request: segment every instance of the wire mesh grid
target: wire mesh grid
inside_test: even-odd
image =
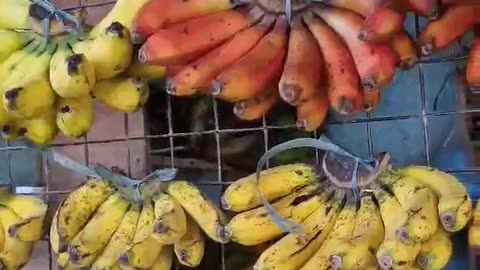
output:
[[[159,139],[168,140],[168,155],[170,166],[175,168],[177,163],[175,139],[196,136],[215,136],[216,162],[216,179],[202,180],[195,182],[201,186],[218,186],[220,191],[229,183],[224,177],[224,164],[222,158],[222,144],[221,135],[249,132],[261,132],[263,136],[264,152],[270,148],[271,131],[276,130],[288,130],[297,128],[294,123],[278,125],[269,124],[268,119],[264,116],[259,126],[243,128],[221,128],[218,107],[218,102],[212,97],[214,129],[201,131],[176,132],[174,118],[172,114],[173,98],[166,94],[166,121],[168,125],[168,132],[163,134],[144,134],[145,127],[138,125],[138,121],[144,121],[142,115],[134,117],[125,114],[115,120],[123,122],[123,135],[117,135],[110,137],[95,137],[88,135],[80,140],[72,142],[58,141],[51,145],[55,149],[74,147],[76,153],[82,153],[79,161],[89,165],[97,161],[92,159],[96,154],[101,153],[104,149],[96,150],[103,145],[111,144],[110,150],[115,149],[119,143],[123,143],[127,146],[120,156],[116,152],[106,156],[118,159],[123,154],[127,161],[121,163],[127,166],[121,166],[129,176],[139,176],[150,170],[148,157],[151,151],[148,141]],[[438,111],[432,111],[427,108],[427,93],[425,77],[425,65],[444,65],[448,63],[458,63],[463,61],[467,58],[462,55],[442,55],[438,57],[420,58],[417,64],[417,68],[412,71],[417,73],[418,79],[417,89],[408,89],[408,91],[420,91],[421,110],[416,113],[399,113],[379,115],[374,113],[367,113],[364,117],[342,118],[329,119],[325,127],[340,126],[352,126],[356,124],[364,125],[366,130],[366,157],[372,157],[375,152],[375,142],[374,125],[377,123],[414,120],[420,121],[423,141],[422,159],[421,163],[431,165],[432,161],[429,124],[432,117],[468,117],[480,113],[480,108],[454,108],[450,110]],[[42,175],[44,190],[37,195],[44,195],[50,205],[56,206],[60,200],[82,181],[74,182],[63,185],[55,181],[65,181],[65,178],[53,177],[52,165],[48,160],[42,161],[38,164],[29,160],[34,166],[37,174]],[[52,1],[58,6],[65,9],[86,8],[93,23],[104,15],[116,1],[80,0],[66,1]],[[0,168],[7,168],[9,183],[18,186],[28,182],[18,181],[14,173],[14,168],[20,165],[21,160],[15,158],[15,153],[23,151],[30,151],[26,145],[15,143],[5,142],[0,148],[0,155],[6,155],[7,164]],[[54,257],[48,245],[48,240],[38,244],[31,262],[27,265],[25,269],[57,269]],[[474,173],[478,179],[479,168],[478,163],[473,166],[462,166],[446,170],[452,173]],[[226,245],[219,245],[220,261],[215,268],[224,270],[229,269],[226,260]],[[411,16],[409,20],[414,34],[418,33],[421,26],[421,19]],[[132,151],[133,147],[138,152],[145,154],[145,162],[133,162]],[[311,136],[318,138],[321,132],[314,132]],[[140,148],[131,146],[137,142],[141,142]],[[316,152],[315,161],[318,163],[320,153]],[[135,168],[135,163],[145,167],[141,169]],[[134,125],[137,130],[131,129]],[[385,91],[394,91],[389,89]]]

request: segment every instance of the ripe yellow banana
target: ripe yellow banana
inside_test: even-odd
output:
[[[148,269],[151,270],[170,270],[173,264],[173,250],[171,246],[169,246],[162,248],[162,249],[158,255],[156,260],[153,265]]]
[[[37,80],[32,81],[27,84],[8,89],[3,93],[3,104],[8,112],[16,117],[30,119],[39,117],[52,107],[55,101],[55,94],[48,80],[47,74],[45,73]]]
[[[357,213],[356,204],[356,199],[352,196],[347,198],[347,202],[339,214],[335,222],[331,231],[320,248],[307,262],[301,269],[306,270],[316,269],[321,270],[326,270],[331,268],[338,269],[340,266],[341,262],[336,262],[332,256],[336,255],[339,248],[343,248],[344,244],[351,238],[355,225],[355,221]]]
[[[274,239],[284,233],[281,230],[267,213],[264,207],[260,207],[240,213],[230,220],[225,229],[231,236],[232,240],[242,245],[251,246],[263,243]],[[289,219],[297,223],[301,222],[318,208],[321,204],[325,202],[329,193],[326,192],[320,195],[319,185],[310,185],[300,189],[272,204],[278,215],[285,219]]]
[[[131,62],[133,47],[130,40],[130,35],[128,29],[124,27],[121,23],[113,22],[102,30],[98,35],[77,43],[73,45],[74,52],[78,54],[84,54],[86,57],[94,67],[96,74],[96,79],[100,80],[112,78],[127,70]]]
[[[7,125],[13,120],[13,116],[12,116],[8,113],[4,107],[5,106],[0,106],[0,128],[3,129],[3,127]]]
[[[438,227],[438,228],[434,235],[429,239],[421,244],[420,251],[417,258],[417,263],[422,269],[429,270],[439,270],[444,269],[448,262],[452,254],[452,242],[449,235],[442,227]]]
[[[31,55],[34,55],[37,49],[42,46],[42,41],[37,36],[24,47],[20,50],[14,52],[6,59],[0,64],[0,87],[8,77],[12,70],[16,70],[21,68],[20,65],[24,59],[32,59]],[[0,89],[3,93],[3,88]]]
[[[51,224],[49,232],[49,236],[50,246],[53,252],[53,253],[58,254],[60,259],[59,249],[60,245],[60,239],[58,229],[58,219],[59,211],[63,203],[63,201],[57,208],[51,222]],[[67,252],[62,252],[64,253],[68,262],[68,254]]]
[[[171,196],[165,193],[161,193],[153,197],[155,214],[155,220],[152,232],[152,237],[162,244],[166,245],[170,245],[181,239],[187,231],[187,224],[185,212],[180,204]]]
[[[394,196],[379,188],[376,188],[374,192],[376,198],[380,206],[380,211],[385,227],[385,236],[383,241],[376,254],[378,263],[382,268],[389,269],[393,268],[394,269],[405,266],[412,265],[420,249],[420,244],[416,243],[408,243],[402,242],[397,236],[397,232],[408,222],[408,215]]]
[[[136,226],[136,230],[133,241],[134,244],[139,243],[150,237],[153,230],[153,226],[155,219],[155,215],[154,208],[151,201],[146,199],[143,203],[142,209],[139,216],[138,222]]]
[[[289,194],[295,189],[316,182],[316,177],[315,168],[306,164],[291,164],[279,166],[262,171],[260,175],[258,188],[266,199],[270,201],[274,200]],[[260,206],[261,202],[257,192],[257,187],[256,174],[252,174],[236,181],[227,187],[222,197],[222,205],[223,209],[236,212],[240,212]]]
[[[103,203],[99,207],[91,219],[79,233],[74,238],[69,245],[68,250],[70,263],[78,267],[86,267],[92,264],[106,246],[120,224],[129,206],[129,202],[119,193],[114,193]]]
[[[0,44],[3,44],[0,48],[0,63],[7,59],[12,53],[21,49],[33,39],[33,35],[29,32],[24,31],[4,30],[0,30]]]
[[[71,98],[65,99],[61,98],[58,100],[56,122],[58,127],[62,134],[68,137],[73,138],[79,138],[85,135],[91,128],[93,124],[94,120],[94,113],[93,100],[89,95],[77,98]]]
[[[438,212],[443,227],[450,232],[455,232],[464,228],[470,219],[472,210],[472,204],[465,187],[454,176],[429,167],[419,166],[410,166],[400,170],[399,173],[413,178],[433,190],[439,198],[438,207]]]
[[[148,0],[138,0],[134,1],[128,0],[118,0],[115,5],[105,18],[103,18],[95,27],[91,32],[90,35],[94,36],[100,34],[102,30],[109,26],[114,22],[119,22],[130,30],[132,26],[134,19],[138,12]]]
[[[125,270],[140,269],[149,269],[155,262],[158,256],[163,248],[172,248],[167,246],[164,246],[150,236],[149,236],[141,242],[137,243],[130,247],[130,249],[119,257],[119,263],[121,268]]]
[[[126,74],[130,77],[134,77],[143,79],[148,80],[155,80],[164,78],[166,73],[166,67],[162,66],[158,66],[150,65],[142,63],[137,59],[139,58],[135,58],[129,69]],[[0,54],[1,56],[1,51]]]
[[[95,84],[96,81],[94,68],[83,54],[75,54],[70,47],[68,43],[63,43],[53,56],[50,63],[50,70],[49,77],[53,89],[60,97],[67,98],[76,98],[82,96],[88,95]]]
[[[16,270],[21,268],[29,261],[31,254],[33,246],[33,242],[27,242],[21,241],[15,238],[6,235],[4,245],[2,250],[0,253],[0,260],[3,264],[3,268],[7,270]],[[22,218],[6,207],[0,206],[0,218],[2,227],[4,232],[7,232],[12,225],[18,224],[22,222]]]
[[[477,248],[480,247],[480,201],[477,201],[476,205],[473,211],[472,218],[472,222],[469,228],[468,232],[468,236],[469,246]]]
[[[383,174],[380,178],[382,182],[388,186],[393,192],[398,201],[409,217],[406,226],[401,228],[397,233],[397,235],[401,241],[411,241],[416,243],[420,243],[428,239],[434,234],[437,229],[438,224],[437,199],[433,192],[419,182],[412,178],[395,174],[394,172],[388,171]]]
[[[285,236],[264,251],[256,262],[254,268],[256,270],[292,270],[299,269],[320,247],[330,232],[340,211],[345,195],[343,191],[339,190],[334,193],[332,198],[320,206],[317,210],[304,220],[301,227],[303,235],[301,236],[291,233]]]
[[[52,106],[46,110],[43,114],[36,118],[30,119],[18,119],[18,129],[19,135],[23,136],[33,143],[39,145],[45,145],[50,143],[55,137],[58,131],[56,120],[56,109]]]
[[[129,209],[124,216],[120,224],[107,245],[100,255],[91,266],[90,270],[103,270],[110,269],[116,264],[118,259],[120,255],[124,253],[128,250],[128,246],[132,243],[135,233],[140,212],[140,207],[135,205],[131,205]]]
[[[148,85],[145,81],[139,80],[135,78],[131,78],[115,77],[117,78],[99,81],[92,90],[92,95],[102,103],[113,110],[129,113],[139,110],[147,101],[149,96],[150,91]]]
[[[209,200],[203,196],[201,192],[197,187],[190,183],[185,181],[175,181],[168,184],[167,193],[170,194],[199,225],[206,234],[213,240],[220,243],[225,243],[231,240],[229,238],[225,233],[224,225],[226,222],[226,218],[222,212]]]
[[[86,184],[73,191],[59,207],[57,221],[57,227],[59,239],[59,246],[53,248],[61,253],[67,251],[67,247],[73,239],[81,230],[88,221],[94,212],[113,192],[113,187],[106,182],[107,181],[94,179],[88,181]]]
[[[0,29],[28,29],[28,25],[29,9],[31,2],[27,0],[2,0],[1,4],[1,8],[3,12],[0,13]]]
[[[187,222],[187,232],[179,241],[175,242],[174,246],[174,250],[179,263],[188,267],[197,267],[201,262],[204,256],[205,250],[205,241],[198,226],[195,221],[188,217]]]

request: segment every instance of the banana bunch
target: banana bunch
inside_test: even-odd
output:
[[[203,196],[198,188],[186,181],[173,181],[163,190],[142,199],[141,203],[132,200],[106,180],[91,179],[70,194],[59,206],[52,221],[50,232],[50,242],[52,250],[57,256],[57,264],[65,269],[90,269],[94,270],[117,269],[138,269],[167,270],[171,269],[174,255],[182,265],[189,267],[197,267],[202,261],[205,251],[204,233],[214,241],[225,243],[230,240],[225,233],[224,225],[226,221],[222,212],[210,201]]]
[[[258,183],[255,174],[239,179],[227,187],[222,197],[222,208],[238,213],[223,228],[233,241],[246,246],[253,246],[274,242],[259,257],[253,269],[259,270],[338,269],[347,270],[384,269],[418,269],[439,270],[444,268],[452,254],[452,242],[449,235],[459,231],[467,226],[472,215],[472,204],[465,188],[454,176],[429,167],[413,166],[383,172],[378,178],[361,189],[360,197],[355,197],[351,191],[347,191],[324,178],[318,179],[314,168],[306,164],[289,164],[275,167],[261,171]],[[287,234],[279,228],[278,217],[300,224],[301,232],[291,232]],[[271,216],[259,197],[259,193],[269,202],[279,217]],[[475,220],[470,231],[472,245],[475,245],[475,224],[479,222]]]
[[[130,31],[136,11],[142,7],[146,0],[135,1],[123,0],[118,1],[110,13],[86,35],[77,35],[67,32],[62,22],[52,19],[46,37],[42,25],[43,14],[47,14],[45,8],[40,4],[22,0],[4,0],[0,5],[0,9],[9,12],[0,12],[0,91],[1,96],[0,117],[0,125],[4,139],[10,140],[25,138],[33,144],[47,145],[60,133],[69,138],[78,138],[84,136],[91,128],[94,123],[94,102],[98,101],[114,111],[130,113],[141,109],[148,99],[150,91],[148,85],[148,80],[162,78],[166,72],[164,67],[144,65],[137,60],[130,36]],[[72,12],[81,25],[85,25],[83,12]]]

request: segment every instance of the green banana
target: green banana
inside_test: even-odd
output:
[[[58,127],[62,134],[68,137],[73,138],[79,138],[85,135],[91,128],[93,124],[94,120],[94,113],[93,100],[89,95],[77,98],[70,98],[66,99],[60,98],[57,105],[57,111],[56,122]]]

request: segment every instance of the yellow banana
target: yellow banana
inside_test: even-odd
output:
[[[434,234],[437,229],[438,223],[437,202],[437,198],[430,189],[411,177],[401,176],[389,171],[385,173],[380,177],[381,181],[389,187],[393,192],[398,201],[409,217],[406,225],[398,230],[397,235],[401,241],[412,241],[416,243],[420,243],[428,239]]]
[[[284,233],[281,230],[267,213],[264,207],[260,207],[255,209],[250,210],[240,213],[230,220],[225,229],[227,233],[231,235],[232,240],[243,245],[250,246],[260,244],[274,239]],[[319,185],[310,185],[300,189],[272,204],[272,207],[276,210],[277,214],[283,218],[292,220],[293,222],[300,223],[320,206],[327,199],[326,195],[320,196]]]
[[[47,74],[46,73],[37,80],[32,81],[25,85],[20,85],[17,87],[6,90],[3,94],[3,104],[8,112],[16,117],[30,119],[39,117],[52,107],[55,101],[55,94],[48,80]]]
[[[162,249],[158,255],[156,260],[153,265],[148,269],[151,270],[170,270],[173,264],[173,252],[172,247],[168,246],[163,248]]]
[[[131,204],[130,208],[123,218],[123,219],[107,245],[100,255],[91,266],[90,270],[104,270],[111,269],[117,262],[119,256],[128,250],[128,247],[133,241],[140,212],[140,207]]]
[[[173,244],[182,238],[187,231],[187,224],[185,212],[180,204],[171,196],[164,193],[162,193],[152,198],[154,202],[155,218],[152,233],[152,237],[162,244],[167,245]]]
[[[391,268],[396,269],[405,266],[412,265],[420,249],[420,244],[416,243],[408,243],[402,242],[397,236],[397,232],[408,222],[408,215],[394,196],[379,188],[376,188],[374,192],[377,200],[379,202],[381,215],[384,222],[385,230],[385,236],[383,241],[376,254],[378,263],[382,268],[389,269]]]
[[[37,36],[24,47],[20,50],[16,51],[10,55],[7,59],[0,63],[0,87],[8,77],[11,71],[21,69],[20,65],[24,59],[32,59],[31,55],[35,55],[36,50],[42,47],[42,41]],[[1,92],[3,92],[3,88],[0,88]]]
[[[22,119],[18,120],[19,135],[27,138],[31,142],[38,145],[45,145],[50,143],[55,137],[58,131],[56,120],[56,111],[54,107],[49,107],[43,114],[36,118],[30,119]]]
[[[292,270],[299,269],[320,247],[330,232],[340,211],[344,199],[345,193],[340,190],[334,193],[333,197],[318,208],[317,210],[304,220],[301,227],[303,235],[302,236],[292,233],[288,234],[275,243],[264,251],[256,262],[254,268],[256,270]]]
[[[59,236],[58,228],[57,223],[58,225],[58,219],[59,209],[60,209],[63,202],[57,207],[57,208],[51,222],[49,234],[50,247],[55,254],[59,254],[60,239]],[[68,260],[68,253],[64,251],[64,253],[67,258],[67,262]]]
[[[16,270],[21,268],[29,261],[33,247],[33,243],[21,241],[15,238],[6,235],[4,244],[3,249],[0,253],[0,260],[4,266],[3,269],[10,270]],[[1,224],[3,228],[4,232],[7,232],[12,225],[19,224],[23,219],[7,207],[0,206],[0,216]]]
[[[61,253],[67,251],[67,247],[73,239],[81,230],[88,221],[94,212],[113,192],[113,188],[104,180],[93,179],[72,192],[58,208],[57,227],[59,238],[59,246],[53,248]]]
[[[468,236],[469,246],[472,247],[480,247],[480,201],[477,201],[476,205],[473,211],[472,218],[472,222],[468,230]]]
[[[330,265],[331,261],[332,263],[336,260],[332,260],[333,256],[339,251],[337,250],[345,245],[341,245],[350,239],[355,226],[355,221],[357,213],[355,197],[349,196],[347,202],[339,214],[330,233],[319,249],[307,262],[301,269],[304,270],[316,269],[320,270],[323,269],[328,270],[331,266],[335,269],[339,268],[341,261],[339,263]]]
[[[291,164],[279,166],[262,171],[260,175],[258,188],[266,199],[270,201],[274,200],[289,194],[295,189],[316,182],[316,177],[315,168],[306,164]],[[260,206],[261,202],[257,192],[257,187],[256,174],[252,174],[236,181],[227,187],[222,197],[222,205],[223,209],[236,212],[240,212]]]
[[[120,193],[114,193],[103,203],[98,208],[91,219],[79,233],[74,238],[69,245],[68,250],[70,263],[78,267],[85,267],[90,266],[106,246],[120,224],[129,207],[129,203],[123,197]]]
[[[421,244],[420,251],[417,258],[417,263],[422,269],[429,270],[439,270],[444,269],[448,262],[452,254],[452,242],[450,238],[448,233],[441,227],[439,227],[433,236],[429,239]]]
[[[158,256],[163,248],[172,248],[167,246],[164,246],[150,236],[149,236],[141,242],[137,243],[130,247],[130,249],[119,257],[119,263],[121,268],[125,270],[138,269],[149,269],[155,262]]]
[[[0,14],[0,29],[27,29],[28,27],[29,8],[31,4],[31,2],[27,0],[2,0],[1,5],[2,12]]]
[[[139,78],[147,80],[155,80],[164,78],[166,73],[166,67],[162,66],[149,65],[142,63],[138,60],[138,56],[137,58],[136,56],[127,72],[128,77],[132,77]],[[1,51],[0,54],[1,56]]]
[[[155,218],[155,214],[153,206],[151,201],[146,199],[143,203],[142,209],[140,213],[139,218],[137,225],[136,230],[134,237],[133,243],[139,243],[150,237],[153,229],[153,226]]]
[[[63,269],[67,268],[67,267],[69,264],[69,257],[67,252],[65,252],[57,255],[57,265]]]
[[[77,43],[73,45],[74,52],[78,54],[84,54],[89,61],[94,67],[96,74],[96,79],[99,80],[110,79],[127,70],[131,62],[133,47],[130,40],[130,35],[128,29],[124,27],[121,23],[114,22],[107,26],[96,36],[86,40]]]
[[[7,59],[12,53],[21,49],[28,43],[33,39],[33,35],[29,32],[22,31],[6,30],[0,30],[0,44],[3,44],[0,48],[0,63]]]
[[[116,77],[111,79],[99,81],[92,90],[92,95],[102,103],[112,109],[127,113],[137,111],[147,102],[150,91],[148,85],[144,81],[133,78]]]
[[[88,95],[95,84],[96,81],[94,68],[83,54],[74,54],[68,43],[64,43],[53,56],[50,62],[50,68],[49,77],[53,89],[60,97],[67,98],[75,98]]]
[[[110,25],[114,22],[119,22],[130,30],[132,26],[134,18],[140,9],[148,0],[138,0],[134,1],[128,0],[118,0],[115,5],[112,9],[95,27],[91,32],[91,35],[95,36],[101,33],[101,31]]]
[[[205,198],[197,187],[190,183],[185,181],[175,181],[168,184],[167,193],[170,194],[199,225],[206,234],[213,240],[220,243],[225,243],[230,240],[225,233],[224,226],[226,219],[224,215],[212,202]]]
[[[419,166],[410,166],[400,170],[399,173],[415,179],[424,185],[430,188],[435,192],[439,199],[438,206],[438,214],[439,214],[442,226],[449,232],[455,232],[464,228],[470,219],[472,208],[472,204],[465,187],[454,176],[429,167]]]
[[[4,106],[0,106],[0,128],[2,128],[2,130],[4,126],[8,126],[11,121],[14,120],[14,117],[9,114],[6,110]],[[10,127],[7,127],[7,133],[9,128]]]
[[[58,127],[62,134],[68,137],[73,138],[79,138],[85,135],[91,128],[93,124],[94,120],[94,113],[93,100],[89,95],[77,98],[70,98],[66,99],[60,98],[57,105],[57,111],[56,122]]]
[[[205,250],[205,241],[197,224],[189,217],[187,220],[187,232],[179,241],[175,242],[174,246],[174,250],[179,263],[188,267],[197,267],[201,262],[204,256]]]

